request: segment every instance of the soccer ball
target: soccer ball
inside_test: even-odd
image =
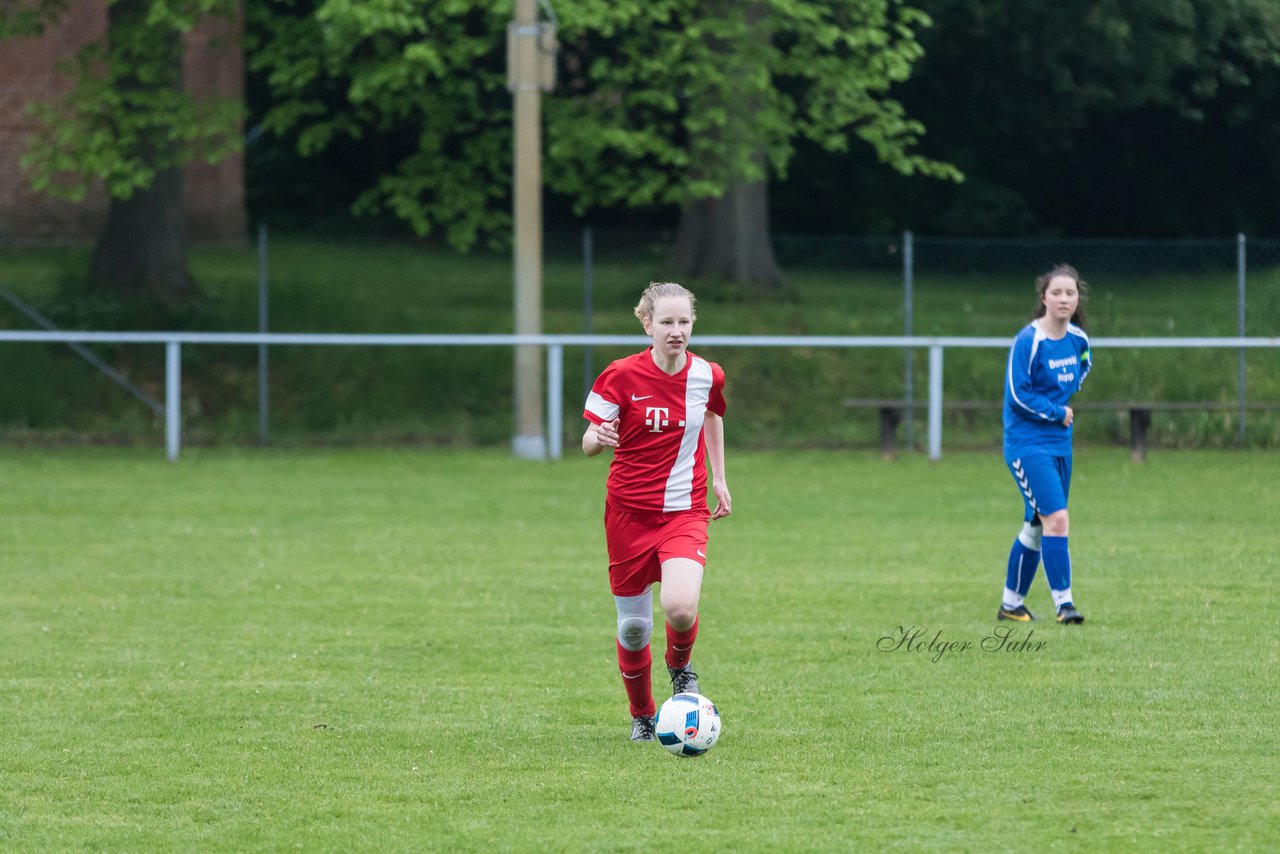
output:
[[[696,756],[704,753],[716,743],[721,733],[721,720],[715,705],[705,696],[692,693],[680,693],[665,701],[658,712],[656,723],[656,736],[660,744],[671,753],[682,756]]]

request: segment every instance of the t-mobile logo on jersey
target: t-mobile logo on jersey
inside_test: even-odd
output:
[[[669,426],[669,408],[661,407],[646,407],[646,416],[645,425],[650,428],[650,432],[662,432],[662,429]],[[678,424],[679,427],[683,427],[685,423],[682,419]]]
[[[669,409],[664,407],[646,407],[646,416],[645,425],[649,427],[651,432],[661,432],[662,428],[669,424]]]

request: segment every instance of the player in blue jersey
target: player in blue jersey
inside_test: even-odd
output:
[[[1082,305],[1088,288],[1075,269],[1062,263],[1036,279],[1037,305],[1031,322],[1015,337],[1006,366],[1003,414],[1005,460],[1018,485],[1024,504],[1024,526],[1012,545],[998,620],[1034,621],[1035,617],[1023,604],[1042,556],[1058,623],[1079,624],[1085,620],[1073,602],[1068,534],[1069,521],[1067,506],[1072,467],[1072,429],[1074,414],[1069,402],[1092,368],[1089,340],[1085,332]]]

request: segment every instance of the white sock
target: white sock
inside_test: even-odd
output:
[[[1013,610],[1023,605],[1024,601],[1024,597],[1019,595],[1013,590],[1006,587],[1003,591],[1002,603],[1006,610]]]
[[[1052,598],[1054,603],[1055,609],[1059,609],[1065,604],[1069,604],[1073,603],[1071,590],[1069,587],[1064,590],[1051,590]]]

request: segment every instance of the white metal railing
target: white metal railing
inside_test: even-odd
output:
[[[547,350],[547,413],[548,455],[555,460],[563,454],[563,400],[564,348],[571,346],[647,346],[649,338],[635,335],[399,334],[249,333],[221,332],[121,332],[0,330],[0,341],[62,343],[135,343],[164,345],[166,370],[164,407],[167,457],[172,461],[179,457],[181,437],[180,401],[182,345],[329,346],[545,346]],[[696,337],[697,347],[844,348],[923,348],[928,350],[928,455],[933,461],[941,458],[943,350],[947,348],[1009,348],[1013,337],[843,336],[728,336],[709,335]],[[1280,348],[1280,338],[1242,337],[1204,337],[1198,338],[1099,337],[1090,340],[1094,349],[1251,349]]]

